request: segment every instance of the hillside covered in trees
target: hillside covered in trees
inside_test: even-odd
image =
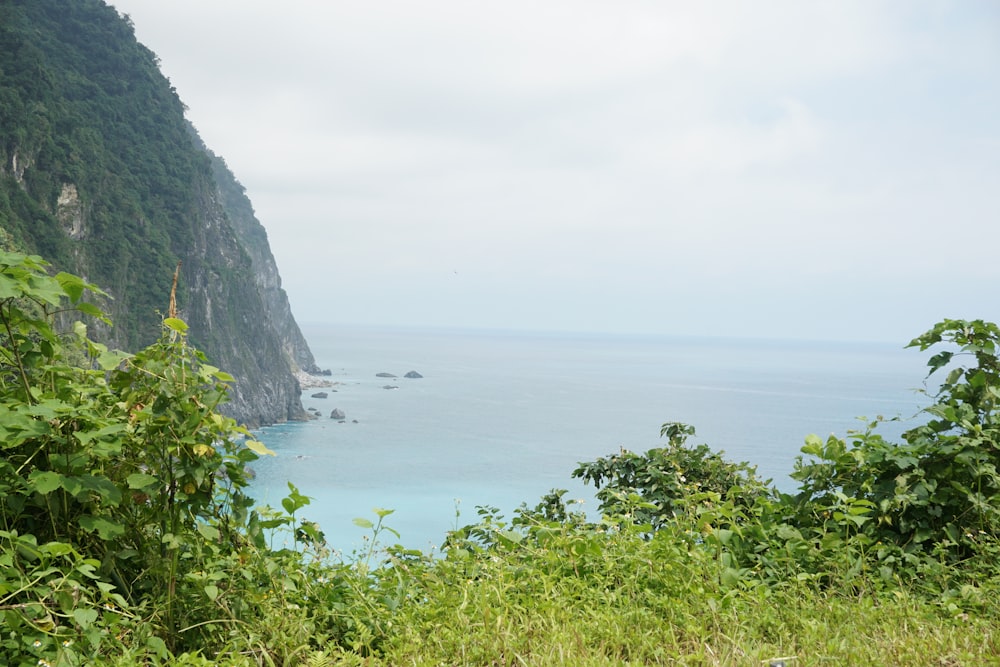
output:
[[[182,101],[158,68],[157,56],[136,41],[131,22],[101,0],[3,0],[0,4],[0,246],[42,255],[59,269],[82,275],[102,286],[108,296],[99,304],[112,316],[115,326],[98,330],[101,341],[131,351],[155,341],[168,307],[174,269],[180,264],[178,313],[190,324],[190,339],[237,379],[228,412],[252,426],[303,417],[294,370],[315,370],[313,357],[292,316],[267,239],[240,184],[219,157],[209,152],[185,118]]]

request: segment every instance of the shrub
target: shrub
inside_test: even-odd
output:
[[[602,512],[613,515],[628,515],[641,524],[649,524],[656,530],[669,522],[680,512],[692,495],[717,494],[721,498],[729,498],[741,506],[752,506],[757,499],[770,493],[769,482],[758,479],[755,467],[743,462],[735,463],[727,461],[721,453],[714,452],[705,444],[689,448],[685,443],[688,437],[696,434],[693,426],[670,421],[661,427],[661,437],[668,437],[668,446],[651,449],[641,455],[622,449],[621,453],[580,464],[571,475],[595,485]]]
[[[935,402],[924,410],[929,420],[903,433],[903,444],[890,443],[874,432],[875,423],[866,432],[854,434],[851,445],[833,436],[825,443],[812,436],[802,451],[811,459],[798,461],[792,476],[802,484],[798,502],[804,507],[823,509],[843,496],[865,505],[866,511],[856,519],[857,527],[873,540],[895,544],[910,553],[935,551],[954,561],[974,555],[984,540],[994,541],[1000,527],[1000,415],[1000,359],[997,354],[1000,331],[996,325],[979,320],[944,320],[908,344],[923,351],[942,343],[952,346],[930,357],[928,377],[947,370],[947,375],[936,392],[923,391]]]

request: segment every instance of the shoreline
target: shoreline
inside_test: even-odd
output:
[[[341,383],[329,380],[322,377],[310,374],[302,370],[294,372],[294,375],[300,385],[300,389],[304,391],[308,389],[319,388],[329,388]]]

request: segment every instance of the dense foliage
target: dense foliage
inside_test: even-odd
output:
[[[247,484],[246,463],[269,451],[217,410],[231,377],[206,362],[185,340],[186,325],[178,319],[165,319],[162,339],[134,355],[115,353],[89,339],[81,322],[65,333],[53,330],[54,316],[67,300],[82,312],[103,317],[83,296],[97,288],[67,273],[49,276],[40,257],[0,252],[0,437],[4,455],[0,465],[0,606],[6,630],[0,640],[0,663],[34,665],[37,656],[52,656],[66,664],[82,664],[126,640],[158,656],[190,644],[197,645],[259,612],[254,600],[280,575],[279,565],[287,555],[298,571],[299,553],[272,551],[264,568],[259,555],[265,548],[265,529],[289,521],[277,514],[263,519],[243,492]]]
[[[982,664],[1000,654],[997,520],[997,327],[989,323],[946,320],[913,342],[914,347],[950,346],[930,359],[931,373],[947,373],[924,423],[905,432],[903,444],[889,444],[870,429],[845,440],[809,438],[795,470],[799,493],[779,494],[744,464],[730,463],[704,445],[686,446],[694,428],[672,422],[662,427],[667,444],[638,455],[627,451],[581,465],[573,474],[597,486],[603,517],[593,522],[555,490],[508,521],[492,508],[480,508],[479,521],[451,532],[439,555],[382,545],[392,511],[377,510],[377,521],[356,520],[369,534],[366,548],[347,557],[331,552],[319,527],[301,516],[309,501],[291,484],[280,509],[257,507],[246,495],[248,461],[272,452],[219,412],[229,378],[188,344],[183,321],[167,317],[159,340],[135,355],[113,352],[89,339],[84,323],[57,332],[55,313],[68,307],[91,319],[104,316],[83,298],[98,288],[70,274],[51,275],[40,257],[3,252],[0,256],[0,549],[0,663],[12,665],[155,664],[203,665],[592,664],[745,664],[801,658],[804,664]]]
[[[86,273],[115,295],[119,320],[118,343],[132,350],[157,338],[156,310],[165,308],[173,269],[193,242],[193,226],[202,197],[198,184],[212,183],[208,158],[195,149],[179,98],[159,71],[155,56],[135,40],[131,25],[102,0],[4,0],[0,5],[0,173],[0,225],[18,247],[43,255],[60,267],[72,267],[86,257]],[[86,226],[72,241],[58,215],[58,200],[66,185],[72,185],[84,207]],[[160,276],[160,280],[136,280],[139,275]]]

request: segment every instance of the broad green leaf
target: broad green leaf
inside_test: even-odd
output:
[[[801,448],[801,452],[808,455],[817,456],[821,456],[823,449],[823,443],[820,437],[815,434],[808,434],[805,439],[805,445]]]
[[[40,401],[34,405],[27,408],[26,413],[43,421],[47,422],[58,417],[61,414],[69,414],[75,411],[76,407],[56,399],[46,399]]]
[[[62,287],[68,297],[75,303],[81,299],[86,285],[80,277],[64,272],[60,272],[54,277]]]
[[[721,583],[727,587],[732,587],[738,585],[740,578],[740,571],[731,567],[725,567],[721,574]]]
[[[95,475],[86,474],[78,476],[84,489],[99,495],[103,504],[108,505],[117,506],[122,501],[121,489],[111,480],[101,475]]]
[[[787,542],[790,541],[802,541],[803,537],[799,530],[786,524],[779,525],[776,533],[779,538]]]
[[[158,483],[158,479],[151,475],[143,473],[133,473],[127,477],[127,483],[129,488],[132,489],[141,490],[150,488],[154,486]]]
[[[172,533],[164,533],[161,538],[161,542],[170,549],[178,549],[184,544],[184,540],[179,536]]]
[[[954,354],[952,351],[943,351],[931,357],[927,363],[930,368],[929,373],[932,373],[950,362]]]
[[[125,529],[121,524],[97,517],[89,516],[80,517],[79,523],[82,528],[88,532],[97,532],[101,539],[106,540],[110,540],[125,533]]]
[[[82,301],[74,305],[79,312],[103,320],[107,320],[106,314],[98,307],[88,302]]]
[[[210,600],[215,601],[219,594],[219,590],[217,586],[211,584],[207,584],[204,588],[206,594]]]
[[[506,529],[497,530],[497,534],[515,544],[518,544],[523,541],[524,535],[515,531],[510,530]]]
[[[363,518],[358,517],[353,519],[353,523],[357,526],[362,528],[369,529],[373,528],[374,524],[370,520]]]
[[[39,300],[44,301],[53,306],[59,306],[65,294],[63,289],[56,280],[49,277],[41,279],[32,280],[30,285],[25,291],[27,295]]]
[[[395,511],[394,509],[374,508],[373,510],[376,515],[380,518],[384,518],[394,513]]]
[[[40,546],[39,550],[44,553],[55,556],[61,556],[72,552],[73,548],[71,545],[64,542],[49,542]]]
[[[168,317],[163,320],[164,325],[170,329],[179,333],[186,333],[188,329],[188,325],[183,320],[176,318]]]
[[[99,349],[99,353],[97,356],[98,365],[102,371],[109,371],[118,368],[127,359],[132,355],[118,351],[108,351],[106,347],[102,346],[105,349]]]
[[[82,444],[86,445],[96,439],[101,439],[107,436],[117,434],[126,430],[127,425],[123,423],[113,423],[96,430],[88,431],[81,430],[75,432],[75,435]]]
[[[265,455],[276,456],[275,452],[269,449],[261,442],[254,440],[249,440],[245,442],[246,447],[259,455]]]
[[[200,523],[196,526],[198,531],[206,540],[213,541],[218,541],[221,532],[215,527],[208,524]]]
[[[34,487],[35,491],[44,495],[63,487],[64,476],[56,472],[52,471],[36,472],[31,473],[29,478]]]
[[[211,455],[217,451],[211,446],[203,443],[198,444],[194,445],[193,450],[194,455],[198,457],[205,457]]]
[[[151,636],[146,640],[146,644],[154,654],[158,656],[162,659],[166,660],[170,654],[169,650],[162,638],[155,636]]]
[[[21,287],[20,282],[14,279],[5,273],[0,273],[0,300],[19,298],[23,294]]]
[[[90,608],[79,608],[73,610],[72,614],[75,621],[84,629],[86,629],[97,620],[98,616],[97,610]]]

